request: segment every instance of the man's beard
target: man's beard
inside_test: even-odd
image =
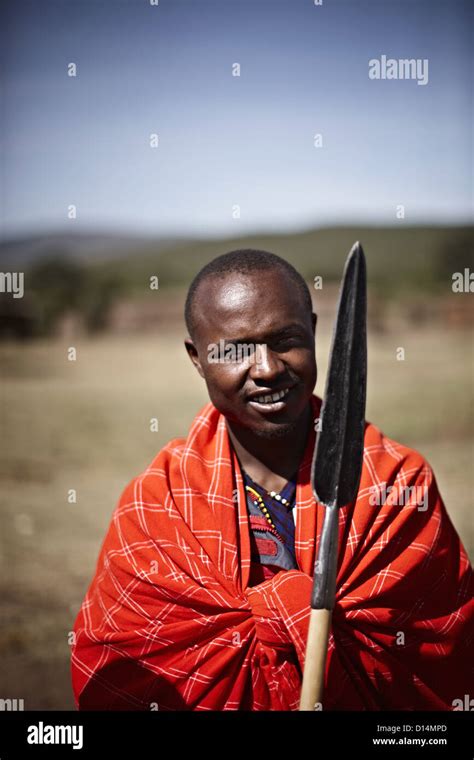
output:
[[[262,428],[251,428],[251,432],[260,438],[269,439],[267,440],[281,439],[293,433],[301,424],[301,420],[297,419],[290,423],[285,423]]]

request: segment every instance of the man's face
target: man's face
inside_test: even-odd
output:
[[[280,269],[276,268],[244,275],[233,272],[225,276],[214,276],[201,283],[196,294],[194,309],[196,323],[194,341],[186,341],[186,347],[194,364],[205,380],[212,403],[231,423],[251,430],[255,435],[267,437],[280,437],[295,428],[306,409],[315,386],[317,375],[315,356],[314,335],[316,317],[310,313],[297,288]]]

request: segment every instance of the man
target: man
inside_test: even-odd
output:
[[[325,509],[314,501],[310,481],[310,467],[321,400],[312,395],[317,376],[314,343],[316,322],[307,285],[292,265],[265,251],[243,250],[222,255],[203,268],[192,283],[186,300],[187,352],[206,384],[211,402],[195,417],[187,438],[170,441],[143,474],[132,480],[122,495],[100,554],[97,570],[76,622],[72,661],[73,683],[77,705],[83,709],[236,710],[298,710],[315,554]],[[472,573],[467,556],[447,514],[430,467],[419,454],[391,440],[369,422],[365,432],[363,469],[357,500],[341,508],[336,605],[328,655],[324,709],[452,709],[473,684],[469,653],[472,642]]]

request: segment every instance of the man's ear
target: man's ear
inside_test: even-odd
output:
[[[313,335],[315,335],[317,322],[317,314],[313,312],[311,316],[312,320],[312,325]]]
[[[204,378],[204,374],[202,368],[201,362],[200,362],[197,349],[191,338],[185,338],[184,342],[186,350],[193,364],[196,368],[200,376]]]

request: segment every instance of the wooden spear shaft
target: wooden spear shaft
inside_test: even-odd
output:
[[[322,702],[324,686],[325,670],[336,585],[337,557],[338,541],[338,511],[336,507],[326,507],[325,516],[317,560],[315,566],[314,581],[307,641],[304,672],[300,702],[300,711],[313,711],[322,708]]]

